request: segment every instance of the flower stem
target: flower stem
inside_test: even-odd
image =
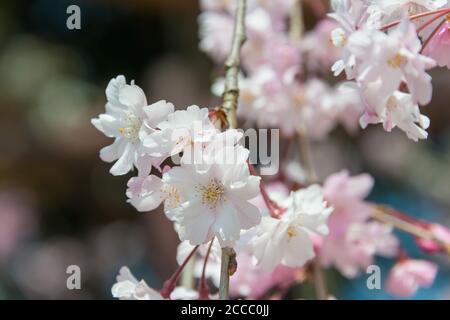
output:
[[[303,0],[296,0],[293,5],[290,13],[290,17],[289,36],[291,40],[297,42],[302,38],[305,28],[304,22],[303,19],[303,7],[301,1]]]
[[[207,300],[209,297],[209,289],[206,282],[206,269],[210,254],[212,246],[214,242],[214,238],[212,239],[210,243],[207,250],[204,262],[201,276],[198,289],[199,295],[199,300]]]
[[[448,14],[448,12],[444,12],[440,14],[439,15],[432,18],[427,21],[423,24],[417,28],[417,33],[420,33],[422,31],[431,24],[438,19]]]
[[[424,42],[421,49],[420,53],[423,53],[426,47],[428,46],[432,39],[439,31],[442,27],[446,21],[445,18],[433,31],[430,35]]]
[[[174,273],[164,284],[161,290],[160,291],[161,296],[164,298],[169,299],[172,292],[175,288],[178,280],[182,272],[192,257],[193,257],[197,250],[199,246],[197,244],[183,262],[177,269]]]
[[[313,184],[317,182],[318,180],[316,172],[312,158],[312,154],[309,139],[307,135],[307,131],[305,126],[301,126],[303,127],[298,131],[298,136],[302,161],[302,163],[307,173],[307,185]],[[328,293],[326,281],[324,273],[318,257],[315,257],[312,263],[314,281],[314,285],[316,296],[318,300],[324,300],[328,299]]]
[[[307,173],[307,185],[317,183],[318,180],[314,164],[312,160],[312,154],[306,125],[302,124],[298,130],[298,138],[300,149],[302,163]],[[314,285],[317,299],[324,300],[328,297],[326,281],[319,259],[316,257],[312,262],[314,278]],[[297,25],[303,25],[303,15],[301,14],[291,13],[291,28],[296,28]],[[291,37],[299,32],[290,31]],[[301,1],[297,0],[300,7],[301,7]],[[291,39],[294,41],[298,41],[301,39]],[[294,11],[299,8],[294,7]],[[298,21],[293,20],[298,18]]]
[[[246,0],[237,0],[238,3],[236,11],[234,28],[231,49],[225,64],[225,89],[223,95],[223,102],[222,107],[225,112],[229,128],[233,129],[237,128],[237,123],[236,110],[238,105],[239,91],[238,81],[240,61],[240,52],[242,46],[246,40],[245,15],[246,13]]]
[[[231,48],[228,56],[225,62],[225,87],[223,95],[223,99],[222,108],[225,113],[229,128],[233,129],[237,128],[237,118],[236,113],[239,97],[239,84],[238,80],[239,76],[240,60],[240,54],[242,46],[246,39],[246,34],[245,21],[247,0],[237,0],[237,5],[235,17],[233,34]],[[229,298],[229,290],[230,262],[235,258],[235,251],[231,248],[222,248],[220,281],[219,288],[219,298],[225,300]]]
[[[441,9],[427,12],[425,12],[418,14],[409,16],[409,19],[412,20],[418,19],[423,17],[432,15],[437,14],[443,14],[450,13],[450,9],[446,8]],[[398,20],[397,20],[385,25],[380,28],[380,31],[385,31],[392,27],[393,27],[399,24],[404,20],[402,19]]]
[[[316,172],[312,158],[312,155],[310,143],[306,126],[303,125],[298,131],[298,138],[300,149],[301,156],[301,160],[307,175],[307,183],[308,185],[316,183],[318,180]]]
[[[234,273],[235,269],[233,265],[235,258],[236,253],[233,248],[226,247],[222,248],[221,263],[220,279],[219,292],[219,300],[229,300],[229,280],[230,276]]]
[[[378,205],[374,205],[375,210],[373,216],[373,218],[384,223],[391,225],[396,228],[412,235],[415,237],[420,238],[426,240],[431,240],[438,244],[444,251],[450,255],[450,247],[448,243],[445,243],[439,239],[437,239],[435,235],[427,229],[428,225],[427,223],[413,218],[398,211],[387,207]]]
[[[260,192],[265,204],[268,209],[271,216],[271,217],[279,219],[283,213],[284,213],[285,209],[281,207],[275,202],[271,200],[266,190],[264,183],[261,180],[260,185]],[[249,163],[249,165],[248,163],[250,173],[255,176],[259,176],[258,172],[256,170],[253,165]]]

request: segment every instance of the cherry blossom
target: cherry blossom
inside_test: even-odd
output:
[[[125,76],[118,76],[110,81],[106,90],[106,94],[108,101],[105,107],[107,113],[99,115],[99,118],[92,119],[92,123],[98,130],[102,132],[108,137],[116,139],[113,144],[104,148],[100,152],[100,156],[103,161],[110,162],[117,161],[112,167],[110,172],[114,175],[122,175],[127,173],[136,165],[138,160],[146,152],[142,144],[145,137],[155,130],[157,124],[165,119],[169,113],[173,112],[173,105],[164,101],[160,101],[148,106],[146,98],[141,88],[140,88],[132,82],[131,85],[126,84]]]
[[[334,209],[328,220],[329,234],[321,241],[319,255],[322,264],[327,267],[334,265],[345,277],[352,278],[357,276],[361,270],[365,270],[372,262],[375,254],[390,257],[396,256],[398,249],[398,240],[392,233],[392,227],[370,220],[374,208],[363,200],[369,193],[373,185],[373,180],[371,176],[364,174],[351,177],[347,171],[342,171],[328,177],[324,184],[324,196],[327,201]]]
[[[157,157],[172,156],[182,152],[189,155],[193,152],[192,148],[200,147],[213,139],[217,131],[213,123],[208,119],[208,108],[200,108],[194,105],[189,107],[185,110],[179,110],[168,115],[167,120],[159,123],[157,128],[161,130],[156,130],[145,138],[144,143],[147,152],[151,155]]]
[[[118,275],[116,278],[117,282],[113,286],[111,290],[113,297],[122,300],[165,300],[158,291],[155,290],[148,286],[144,280],[139,281],[134,277],[129,268],[124,266],[120,270]],[[172,292],[170,296],[171,300],[189,300],[198,299],[198,295],[197,291],[181,287],[176,287]]]
[[[272,288],[277,287],[280,289],[287,288],[295,281],[296,269],[287,267],[280,265],[270,272],[265,271],[261,267],[257,265],[256,260],[251,255],[244,251],[239,253],[237,258],[238,266],[239,266],[237,271],[230,280],[231,291],[231,295],[237,297],[245,297],[249,299],[260,299]]]
[[[118,298],[122,300],[164,300],[159,292],[149,287],[144,280],[139,281],[135,278],[127,267],[122,267],[117,278],[117,282],[113,286],[111,290],[113,297]]]
[[[446,18],[447,20],[442,26],[439,30],[431,39],[427,46],[424,50],[424,54],[430,57],[435,60],[440,67],[446,67],[450,70],[450,55],[448,54],[450,50],[450,15]]]
[[[369,36],[366,31],[356,31],[349,40],[349,49],[360,62],[358,69],[358,80],[364,87],[378,79],[382,79],[382,84],[381,91],[391,93],[395,92],[399,87],[402,81],[405,81],[411,93],[414,102],[424,105],[430,102],[432,93],[431,77],[424,71],[435,66],[435,61],[419,53],[422,47],[414,26],[412,23],[405,21],[396,28],[391,30],[388,35],[379,31],[371,31]],[[366,41],[369,37],[370,42]]]
[[[289,267],[300,267],[315,256],[312,241],[310,237],[310,233],[328,234],[328,228],[326,225],[326,219],[332,211],[332,208],[326,206],[322,193],[321,187],[316,184],[307,188],[292,193],[282,204],[287,210],[280,220],[270,217],[263,217],[261,224],[257,227],[256,236],[252,241],[252,247],[253,253],[257,260],[259,265],[266,271],[271,271],[279,264]]]
[[[206,243],[216,236],[222,247],[231,246],[239,239],[240,231],[250,228],[258,224],[261,218],[259,210],[247,201],[259,194],[259,177],[250,175],[246,163],[248,156],[248,150],[240,146],[235,147],[226,147],[214,155],[215,160],[200,168],[190,164],[183,164],[179,167],[174,168],[166,173],[167,182],[178,189],[182,198],[187,200],[170,212],[179,225],[179,235],[182,240],[188,240],[193,245]],[[233,157],[232,161],[224,161],[224,155]]]
[[[434,263],[423,260],[406,259],[397,263],[391,270],[386,284],[386,288],[388,292],[395,296],[403,298],[413,296],[417,292],[420,287],[428,287],[433,283],[436,276],[438,268]]]

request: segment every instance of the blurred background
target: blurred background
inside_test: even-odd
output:
[[[179,241],[170,224],[162,213],[141,214],[126,202],[125,188],[129,176],[113,177],[108,173],[110,165],[101,161],[98,156],[99,149],[110,142],[90,124],[90,119],[103,112],[105,101],[104,89],[111,78],[121,73],[143,88],[150,103],[164,98],[181,108],[194,104],[208,108],[217,105],[209,91],[211,83],[223,71],[213,65],[207,56],[198,51],[197,18],[199,11],[197,0],[102,0],[1,0],[0,5],[0,299],[111,299],[110,289],[121,265],[128,265],[139,278],[145,278],[148,284],[157,288],[176,269],[175,252]],[[340,129],[333,131],[328,141],[314,143],[314,156],[321,178],[347,167],[353,173],[368,172],[376,177],[376,185],[370,200],[394,206],[417,217],[450,225],[450,72],[445,69],[432,71],[434,86],[434,102],[421,110],[431,118],[430,138],[426,142],[414,143],[401,132],[385,133],[379,125],[351,137]],[[367,299],[390,298],[383,292],[368,291],[365,277],[349,282],[330,271],[328,275],[333,291],[338,298]],[[450,267],[448,257],[426,257],[438,262],[441,266],[437,280],[432,288],[421,291],[415,298],[450,299]],[[67,290],[66,285],[68,265],[79,265],[82,271],[82,290]],[[81,7],[81,30],[68,30],[66,9],[71,3]],[[406,235],[400,237],[412,257],[424,257],[415,247],[413,239]],[[393,262],[380,259],[379,264],[389,266]]]

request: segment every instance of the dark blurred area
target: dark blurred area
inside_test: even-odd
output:
[[[196,0],[175,1],[137,0],[128,1],[4,0],[0,2],[0,274],[0,299],[76,299],[111,298],[110,288],[121,265],[127,265],[152,286],[158,287],[176,268],[175,253],[178,240],[171,224],[161,212],[139,213],[126,202],[125,188],[128,177],[114,177],[108,173],[110,165],[101,161],[98,156],[99,149],[111,142],[91,125],[90,119],[103,112],[105,100],[104,90],[109,80],[120,73],[144,88],[149,102],[163,99],[173,102],[179,109],[194,104],[207,107],[215,103],[209,91],[211,83],[221,72],[198,48],[197,24],[198,4]],[[429,140],[418,144],[410,141],[401,133],[386,134],[380,127],[371,128],[357,137],[351,137],[337,129],[329,141],[317,143],[314,147],[315,157],[322,177],[346,167],[355,172],[366,171],[376,176],[377,182],[373,200],[390,204],[420,217],[449,225],[450,187],[450,89],[450,73],[446,70],[436,70],[433,75],[435,92],[433,103],[422,110],[432,121]],[[426,294],[449,298],[449,259],[442,259],[442,266],[436,287]],[[67,290],[66,285],[66,267],[77,264],[82,269],[82,290]],[[73,3],[81,7],[81,30],[68,30],[66,8]],[[342,286],[348,292],[347,297],[365,297],[356,283],[350,288]]]

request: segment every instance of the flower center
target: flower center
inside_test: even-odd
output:
[[[142,125],[142,119],[134,114],[132,113],[128,113],[128,114],[124,122],[125,122],[125,126],[120,128],[119,129],[119,133],[124,137],[131,140],[135,140],[137,139],[139,135],[139,131]]]
[[[448,14],[445,18],[447,22],[449,22],[450,24],[450,14]],[[449,27],[450,29],[450,26]]]
[[[211,210],[212,209],[216,208],[217,204],[222,200],[225,200],[224,197],[225,190],[223,185],[218,181],[214,179],[212,179],[209,184],[205,186],[205,185],[199,187],[199,190],[202,196],[202,203],[209,206]]]
[[[347,40],[347,38],[345,32],[340,28],[339,28],[332,31],[330,40],[332,44],[336,47],[341,48],[346,44]]]
[[[397,100],[394,96],[390,96],[388,100],[386,105],[388,110],[391,111],[393,111],[397,106]]]
[[[403,65],[407,61],[406,57],[402,55],[399,53],[397,53],[394,57],[388,60],[387,62],[389,66],[395,69],[398,68]]]
[[[294,237],[298,235],[298,231],[297,231],[295,226],[291,225],[290,225],[287,230],[288,240],[290,240]]]
[[[181,196],[178,189],[176,187],[169,185],[164,185],[163,189],[161,190],[166,194],[165,205],[167,205],[169,209],[174,209],[178,207],[179,207],[182,202],[181,200]]]

